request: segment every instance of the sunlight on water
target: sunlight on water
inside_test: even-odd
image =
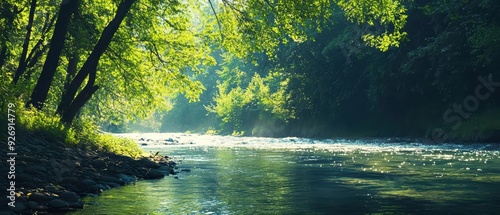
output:
[[[172,133],[168,134],[125,134],[119,135],[137,140],[147,151],[159,152],[179,160],[179,168],[189,168],[191,172],[180,172],[177,179],[170,177],[154,181],[141,181],[133,185],[105,192],[98,198],[86,198],[87,202],[94,204],[75,214],[333,214],[409,213],[414,214],[463,214],[476,213],[491,214],[500,211],[500,163],[500,154],[497,146],[488,144],[461,145],[451,144],[436,145],[414,142],[399,142],[392,140],[314,140],[302,138],[262,138],[213,136]]]

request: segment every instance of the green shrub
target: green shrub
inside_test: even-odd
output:
[[[42,135],[49,141],[60,141],[65,143],[69,147],[82,147],[91,150],[97,150],[106,151],[118,154],[125,155],[136,158],[141,156],[143,152],[141,148],[132,140],[121,138],[101,132],[98,127],[88,118],[77,119],[71,126],[66,126],[60,122],[60,118],[57,116],[51,116],[35,109],[28,109],[18,108],[19,122],[20,126],[29,131]]]

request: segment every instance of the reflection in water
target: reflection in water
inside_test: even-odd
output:
[[[141,181],[136,184],[104,192],[100,197],[89,197],[84,200],[94,205],[86,205],[85,209],[73,214],[370,214],[374,213],[387,214],[472,214],[492,214],[500,211],[500,193],[500,154],[498,150],[485,150],[483,146],[466,147],[449,145],[445,147],[419,145],[412,147],[398,147],[402,144],[370,144],[356,143],[355,147],[351,144],[344,146],[338,143],[318,142],[313,144],[296,141],[287,144],[281,141],[279,147],[251,144],[250,140],[248,144],[229,147],[204,145],[182,145],[150,147],[146,150],[157,151],[182,160],[179,168],[190,168],[191,172],[180,172],[178,180],[171,177],[154,181]]]

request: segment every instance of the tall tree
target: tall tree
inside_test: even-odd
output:
[[[62,117],[62,122],[71,123],[78,112],[97,90],[100,86],[95,85],[98,64],[101,57],[109,45],[114,35],[118,29],[122,21],[129,11],[132,5],[137,0],[124,0],[119,5],[115,16],[111,22],[106,26],[99,40],[88,58],[65,92],[59,105],[58,112]],[[75,98],[78,88],[79,88],[88,75],[88,82]]]
[[[23,44],[21,56],[20,56],[18,65],[13,81],[16,84],[22,74],[26,69],[28,62],[26,58],[28,53],[29,43],[31,38],[31,34],[33,25],[35,12],[37,3],[37,0],[31,0],[30,8],[29,17],[28,23],[26,27],[26,33]]]
[[[31,105],[36,108],[40,110],[43,106],[47,97],[54,75],[59,64],[60,56],[63,49],[66,36],[68,28],[72,15],[78,10],[79,0],[62,1],[59,11],[52,38],[51,39],[50,47],[44,64],[43,69],[35,87],[31,95],[31,99],[28,101],[27,106]]]

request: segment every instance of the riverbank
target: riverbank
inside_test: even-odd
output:
[[[76,147],[69,147],[62,141],[47,140],[45,136],[26,131],[17,130],[16,155],[11,165],[2,165],[2,171],[6,175],[0,179],[0,188],[8,198],[2,198],[1,204],[8,207],[1,206],[0,215],[17,214],[52,214],[63,213],[84,208],[84,204],[80,197],[91,195],[97,195],[103,191],[133,183],[140,179],[159,179],[174,173],[175,163],[166,156],[152,155],[137,159],[100,150],[92,150]],[[7,172],[15,178],[6,178]]]

